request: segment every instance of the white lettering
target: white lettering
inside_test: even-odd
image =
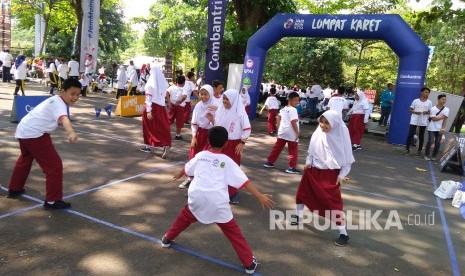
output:
[[[324,29],[332,31],[337,31],[341,30],[341,32],[344,28],[344,25],[347,20],[335,19],[322,19],[324,20],[318,19],[313,19],[312,24],[312,29]]]
[[[352,19],[351,24],[350,30],[352,30],[356,32],[361,31],[365,31],[374,32],[378,31],[379,27],[379,25],[382,21],[383,20],[379,20],[371,19],[372,20],[364,19]]]

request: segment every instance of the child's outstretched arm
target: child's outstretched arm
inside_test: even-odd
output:
[[[183,172],[185,172],[184,169],[185,171],[184,165],[179,172],[173,176],[173,180],[176,180],[182,177],[182,175],[183,177],[185,173]]]
[[[72,127],[71,122],[68,117],[69,116],[62,116],[61,118],[61,122],[64,128],[68,135],[68,140],[73,143],[77,141],[78,138]]]
[[[262,206],[262,208],[266,208],[271,209],[275,204],[275,203],[271,198],[272,196],[268,194],[262,194],[250,181],[249,183],[245,185],[245,189],[247,189],[247,191],[256,197]]]

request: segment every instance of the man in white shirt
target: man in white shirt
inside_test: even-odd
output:
[[[0,55],[0,59],[2,62],[2,78],[3,82],[10,82],[12,78],[11,79],[11,75],[10,71],[12,66],[13,59],[13,56],[10,54],[9,49],[5,49]]]
[[[77,56],[73,55],[68,63],[69,77],[71,79],[79,80],[80,79],[79,68],[79,63],[80,62],[76,61]]]
[[[424,86],[421,90],[421,94],[420,98],[414,100],[410,106],[409,111],[412,115],[411,116],[409,132],[407,137],[406,146],[406,151],[402,154],[406,155],[410,154],[410,146],[413,142],[413,138],[416,132],[416,129],[419,128],[419,145],[417,153],[417,156],[421,156],[422,146],[423,148],[424,137],[425,131],[428,124],[428,120],[431,108],[432,108],[432,102],[428,98],[430,93],[430,89]]]
[[[310,118],[313,119],[317,118],[318,114],[317,105],[319,100],[323,98],[321,86],[318,84],[318,80],[314,78],[313,83],[313,84],[307,96],[308,102],[309,104]]]
[[[345,110],[349,108],[348,104],[346,100],[343,96],[345,89],[344,87],[339,87],[337,91],[337,94],[331,97],[328,103],[328,109],[334,110],[338,112],[341,116],[342,117],[343,110]]]
[[[438,95],[438,100],[437,105],[433,106],[430,111],[429,122],[427,127],[428,133],[428,141],[425,150],[425,159],[435,161],[440,148],[441,140],[442,135],[444,134],[447,121],[449,114],[449,108],[445,107],[446,100],[446,96],[447,95],[443,94]],[[434,140],[434,147],[432,156],[430,158],[430,151],[433,140]]]

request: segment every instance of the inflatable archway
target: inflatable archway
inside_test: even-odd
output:
[[[265,63],[266,51],[284,37],[309,37],[332,38],[365,39],[383,40],[399,57],[398,77],[396,83],[396,96],[392,112],[388,139],[390,143],[399,144],[405,144],[409,126],[410,118],[409,107],[412,101],[420,96],[420,90],[424,83],[427,62],[429,51],[428,47],[399,15],[320,15],[288,14],[278,14],[254,34],[248,41],[242,78],[242,85],[250,86],[249,91],[251,98],[251,110],[255,110]],[[249,118],[254,119],[256,113],[252,112]]]

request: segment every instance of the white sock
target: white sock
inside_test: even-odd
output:
[[[345,225],[341,225],[336,227],[338,228],[340,234],[347,236],[348,235],[346,229]]]
[[[302,218],[303,216],[303,214],[304,204],[296,204],[296,213],[299,218]]]

